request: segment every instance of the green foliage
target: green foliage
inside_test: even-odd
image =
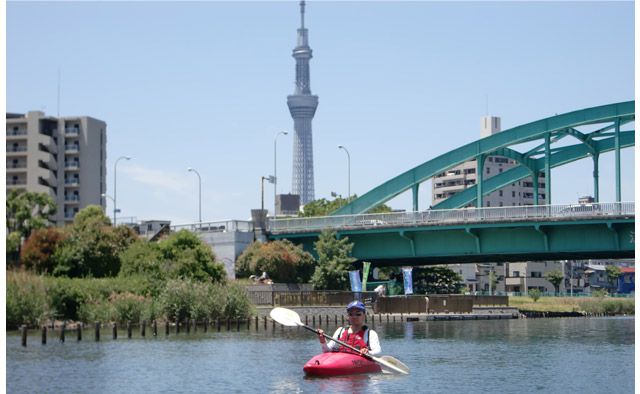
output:
[[[215,261],[215,255],[210,246],[203,242],[193,233],[186,230],[182,230],[172,234],[168,238],[160,242],[158,246],[163,259],[161,269],[164,271],[167,278],[179,278],[184,279],[191,278],[201,281],[208,281],[221,282],[226,280],[226,272],[223,264]]]
[[[609,284],[612,290],[612,292],[615,292],[617,285],[618,278],[619,278],[622,272],[620,268],[618,266],[610,265],[605,266],[607,281]]]
[[[314,288],[320,290],[349,290],[350,286],[348,271],[352,268],[351,263],[356,260],[349,256],[354,244],[349,242],[347,237],[338,240],[335,231],[324,230],[320,235],[318,240],[315,244],[315,248],[318,255],[318,263],[311,279]]]
[[[604,298],[606,295],[607,297],[607,291],[604,289],[599,289],[592,292],[592,296],[598,298]]]
[[[587,313],[596,314],[621,315],[619,314],[635,315],[635,299],[620,299],[604,298],[604,295],[593,299],[581,300],[579,303],[582,310]],[[607,293],[603,290],[605,294]]]
[[[536,289],[532,289],[528,291],[528,296],[533,299],[534,302],[537,302],[540,298],[542,294],[540,290]]]
[[[269,276],[274,282],[295,283],[307,283],[311,277],[315,267],[314,260],[310,253],[306,252],[300,247],[295,245],[290,240],[279,240],[266,243],[257,241],[252,243],[236,260],[236,275],[246,277],[252,275],[259,275],[263,272],[267,272]]]
[[[413,282],[413,289],[415,294],[458,294],[463,286],[463,279],[459,274],[445,266],[429,266],[427,267],[415,267],[412,274]]]
[[[560,285],[563,281],[564,280],[564,276],[563,272],[558,269],[554,269],[554,270],[549,271],[544,275],[547,280],[554,286],[556,294],[557,292],[558,294]]]
[[[25,242],[21,250],[21,261],[25,268],[35,271],[37,273],[52,273],[54,269],[54,264],[53,255],[59,244],[66,238],[66,234],[63,230],[53,227],[49,228],[33,230],[30,236]]]
[[[330,215],[338,209],[356,199],[356,194],[348,198],[337,197],[331,201],[323,198],[312,201],[304,205],[303,210],[299,213],[298,217],[317,217]],[[366,212],[367,213],[384,213],[393,211],[390,207],[384,204],[381,204]]]
[[[49,216],[54,215],[56,211],[56,205],[52,197],[45,193],[40,193],[11,190],[7,196],[6,203],[6,227],[7,231],[6,244],[6,257],[7,261],[17,265],[20,250],[22,242],[29,237],[34,230],[44,228],[49,225]]]
[[[33,230],[46,227],[48,226],[49,222],[48,218],[56,213],[56,205],[52,197],[45,193],[25,192],[21,192],[17,190],[11,190],[7,197],[6,204],[6,219],[7,233],[17,232],[23,237],[27,238]]]
[[[162,253],[157,243],[149,242],[142,240],[138,240],[133,243],[124,251],[120,254],[121,266],[119,276],[124,276],[143,275],[151,278],[155,278],[161,280],[165,280],[165,273],[162,269]]]
[[[86,207],[78,213],[74,219],[74,223],[70,228],[68,237],[62,242],[53,254],[53,259],[55,266],[52,273],[57,276],[80,277],[111,277],[117,275],[120,269],[120,263],[119,254],[138,238],[135,232],[129,228],[124,226],[114,228],[109,225],[109,221],[100,207],[94,205]]]
[[[233,318],[245,318],[253,314],[252,305],[246,293],[242,287],[236,284],[229,284],[197,282],[188,279],[186,280],[169,280],[161,299],[161,307],[163,313],[169,321],[183,321],[187,319],[213,319],[226,317]]]
[[[7,287],[6,292],[6,328],[17,328],[23,324],[30,326],[38,326],[46,317],[48,310],[46,292],[44,281],[40,277],[36,277],[25,272],[7,271],[6,283]]]

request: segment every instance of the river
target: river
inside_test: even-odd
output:
[[[302,329],[285,327],[231,331],[186,334],[130,339],[123,332],[116,341],[103,334],[101,342],[95,342],[87,329],[81,342],[75,342],[75,335],[68,335],[65,344],[50,338],[46,345],[40,344],[39,332],[29,335],[27,347],[22,347],[17,332],[8,332],[6,340],[6,385],[8,393],[228,393],[263,392],[286,393],[344,392],[361,393],[436,393],[469,392],[524,393],[533,392],[556,393],[634,393],[634,318],[576,318],[376,323],[384,353],[396,357],[412,369],[409,376],[379,374],[329,378],[305,378],[301,366],[321,349],[314,335]]]

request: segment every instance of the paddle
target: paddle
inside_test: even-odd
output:
[[[302,323],[299,316],[295,311],[280,307],[275,307],[270,313],[271,318],[281,324],[287,326],[297,326],[301,327],[320,335],[319,331]],[[409,368],[398,360],[390,356],[377,357],[372,355],[363,355],[363,357],[370,359],[378,363],[388,369],[403,374],[409,374]],[[359,353],[359,350],[349,345],[326,334],[322,333],[324,337],[356,352]]]

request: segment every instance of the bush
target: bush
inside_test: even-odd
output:
[[[6,326],[9,328],[17,328],[23,324],[30,326],[37,326],[43,322],[48,316],[48,310],[45,285],[41,277],[36,276],[23,272],[19,272],[7,271],[6,310]]]
[[[227,294],[224,312],[224,316],[235,319],[247,318],[254,314],[253,306],[244,287],[235,283],[228,284],[225,293],[223,293],[226,289],[219,289],[218,293]]]
[[[532,289],[528,291],[528,295],[532,298],[534,302],[537,302],[540,298],[542,294],[540,290],[536,289]]]
[[[210,246],[199,239],[195,234],[184,229],[173,234],[166,239],[160,242],[158,246],[163,258],[161,270],[165,273],[166,278],[171,279],[193,279],[199,281],[207,281],[222,282],[226,280],[226,272],[223,264],[215,261],[215,255]]]
[[[251,275],[259,275],[265,271],[274,282],[294,283],[308,283],[315,268],[315,263],[313,258],[310,253],[306,252],[300,247],[295,245],[290,240],[282,240],[265,243],[258,241],[251,244],[238,258],[236,262],[236,269],[237,275],[247,277]]]
[[[53,257],[53,255],[59,244],[66,238],[66,234],[61,230],[57,228],[47,228],[33,231],[22,247],[20,254],[20,259],[25,268],[35,271],[37,273],[52,273],[55,267]]]

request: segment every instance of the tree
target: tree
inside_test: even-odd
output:
[[[318,255],[318,263],[311,279],[314,288],[320,290],[349,290],[350,284],[348,272],[351,267],[351,263],[356,260],[349,256],[354,244],[349,242],[347,236],[338,240],[335,231],[325,230],[320,235],[318,240],[315,244],[315,248]]]
[[[20,258],[22,263],[26,268],[42,274],[51,274],[55,267],[53,255],[57,248],[68,235],[61,229],[52,227],[53,228],[38,229],[33,231],[30,236],[25,242],[22,248]]]
[[[137,275],[141,275],[152,279],[165,280],[165,272],[161,269],[163,260],[161,251],[157,243],[139,239],[133,243],[125,250],[120,254],[121,266],[119,276],[125,277]]]
[[[6,201],[6,224],[8,233],[18,232],[24,239],[28,238],[32,231],[36,229],[47,227],[49,223],[49,217],[56,213],[56,205],[52,197],[45,193],[25,192],[20,192],[17,190],[11,190]]]
[[[306,252],[300,247],[295,245],[290,240],[279,240],[266,243],[257,241],[251,244],[238,258],[236,262],[236,272],[238,276],[259,275],[265,271],[274,282],[296,283],[307,283],[312,276],[315,265],[314,260],[310,253]]]
[[[7,261],[12,261],[17,262],[22,242],[27,239],[34,230],[49,226],[49,217],[55,214],[56,210],[56,205],[52,197],[45,193],[40,193],[11,190],[6,199],[6,226],[7,230],[6,247],[6,253]]]
[[[528,295],[533,299],[534,303],[538,301],[542,294],[540,290],[538,289],[532,289],[528,291]]]
[[[167,278],[178,279],[192,278],[196,280],[203,281],[223,282],[226,278],[226,272],[223,264],[215,261],[216,257],[210,246],[203,242],[198,236],[191,232],[186,230],[179,230],[157,244],[162,256],[162,268]]]
[[[74,222],[69,231],[69,235],[54,252],[55,267],[52,274],[59,276],[78,277],[90,276],[95,277],[109,277],[116,276],[120,269],[120,260],[119,255],[132,243],[137,239],[136,233],[128,227],[124,226],[113,228],[100,206],[90,205],[81,210],[74,218]]]
[[[323,198],[309,202],[310,203],[305,204],[303,210],[299,213],[299,217],[314,217],[327,216],[334,212],[343,206],[358,198],[354,195],[349,198],[336,197],[334,200],[330,201]],[[390,207],[384,204],[381,204],[366,212],[369,213],[383,213],[393,211]]]
[[[560,285],[564,280],[564,276],[563,272],[558,269],[553,269],[555,270],[549,271],[544,275],[547,280],[554,286],[556,295],[558,292],[559,294],[559,289]]]
[[[620,268],[618,266],[612,265],[607,265],[605,268],[606,272],[607,282],[608,282],[610,286],[611,292],[613,292],[617,291],[617,283],[618,279],[622,273]]]
[[[445,266],[427,266],[425,267],[418,267],[414,268],[412,276],[413,280],[413,289],[416,294],[458,294],[463,286],[463,279],[459,274]]]

